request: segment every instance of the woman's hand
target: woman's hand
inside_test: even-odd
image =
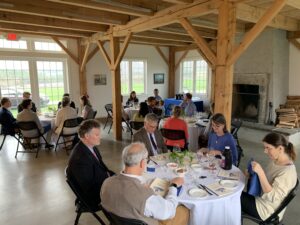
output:
[[[253,161],[251,162],[252,168],[252,170],[258,174],[259,176],[263,174],[264,174],[264,170],[262,168],[260,164],[255,161]]]

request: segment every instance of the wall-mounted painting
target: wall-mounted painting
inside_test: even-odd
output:
[[[155,73],[153,74],[154,76],[154,84],[164,84],[164,73]]]
[[[95,74],[94,77],[94,85],[106,85],[107,83],[107,78],[106,74]]]

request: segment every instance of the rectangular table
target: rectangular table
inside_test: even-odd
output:
[[[165,111],[165,115],[170,115],[171,113],[171,107],[168,106],[170,105],[180,105],[180,103],[184,100],[178,100],[174,98],[166,98],[164,101]],[[203,108],[203,101],[194,99],[194,101],[192,98],[192,100],[196,106],[198,112],[202,112],[204,111]]]

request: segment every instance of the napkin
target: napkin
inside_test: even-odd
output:
[[[253,196],[260,196],[261,192],[261,187],[258,175],[252,170],[252,166],[251,163],[253,160],[252,158],[248,163],[248,171],[250,176],[249,177],[247,187],[247,193]]]

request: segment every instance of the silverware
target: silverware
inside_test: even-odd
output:
[[[206,187],[200,184],[198,185],[197,186],[197,187],[205,191],[210,195],[212,195],[212,193],[208,191]]]

